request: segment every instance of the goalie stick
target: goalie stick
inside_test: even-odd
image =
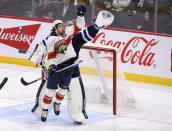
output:
[[[38,108],[39,104],[39,98],[43,87],[46,81],[47,80],[43,79],[39,87],[36,95],[35,104],[31,111],[32,112],[34,113],[37,108]]]
[[[39,97],[42,89],[46,81],[45,79],[44,80],[41,76],[41,78],[39,78],[35,80],[30,82],[26,82],[22,77],[21,79],[21,83],[26,86],[42,79],[43,79],[40,86],[38,89],[36,96],[35,103],[35,104],[31,111],[34,113],[34,111],[38,108],[39,104]],[[45,75],[45,77],[43,78],[46,78],[47,80],[48,75],[48,71],[46,67],[42,61],[40,64],[40,65]],[[27,36],[26,35],[24,30],[23,29],[19,29],[22,34],[23,34],[27,41],[30,46],[31,44]],[[38,45],[36,45],[35,52],[38,47]],[[44,57],[43,55],[42,60]]]
[[[4,85],[5,85],[8,80],[8,78],[6,76],[0,84],[0,91]]]
[[[86,108],[86,99],[84,86],[81,76],[79,78],[79,82],[81,87],[82,97],[82,112],[85,118],[88,119],[88,116],[85,110]]]
[[[41,77],[30,82],[25,81],[23,77],[21,79],[21,83],[26,86],[36,82],[42,79],[42,77]],[[82,61],[83,63],[83,60],[79,60],[81,61],[75,63],[71,65],[61,69],[56,72],[60,72],[67,69],[71,67],[75,67],[78,66]],[[47,70],[45,66],[40,66],[43,68],[41,69]]]

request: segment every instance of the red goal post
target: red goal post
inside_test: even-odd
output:
[[[102,56],[102,59],[107,57],[104,55],[110,54],[111,56],[111,58],[110,58],[112,61],[111,60],[112,64],[112,73],[111,71],[112,75],[112,97],[109,99],[113,99],[109,101],[112,101],[113,114],[116,115],[117,109],[117,74],[116,67],[117,69],[117,64],[116,60],[117,60],[116,52],[115,48],[108,48],[107,46],[103,46],[96,44],[89,43],[85,46],[83,46],[81,50],[93,51],[98,52],[95,54],[101,54],[103,51],[104,53],[103,55],[105,56]],[[101,74],[101,73],[100,69],[96,69],[98,70],[98,75],[101,76],[99,75],[103,75],[105,74]],[[103,86],[107,86],[103,84],[106,84],[102,82],[102,87]],[[102,81],[104,81],[101,78],[102,77],[105,77],[103,76],[100,77],[101,80]],[[106,88],[104,87],[103,87],[105,91],[106,93]],[[84,59],[84,61],[88,60],[89,59]],[[82,55],[81,53],[83,52],[79,53]],[[82,56],[81,59],[83,58]],[[99,57],[98,59],[100,60]],[[105,64],[107,63],[102,63]],[[100,67],[95,67],[98,68]],[[81,73],[82,75],[82,70]],[[102,78],[104,79],[106,78]],[[96,63],[96,60],[95,61]]]

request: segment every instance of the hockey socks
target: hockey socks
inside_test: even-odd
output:
[[[55,115],[59,115],[60,113],[60,105],[62,101],[63,100],[65,95],[67,92],[67,90],[66,89],[62,89],[60,87],[56,93],[55,98],[55,102],[53,104],[54,111]]]

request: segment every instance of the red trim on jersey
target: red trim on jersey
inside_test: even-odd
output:
[[[45,95],[43,99],[43,102],[46,104],[51,104],[52,100],[52,97],[50,97],[46,95]]]
[[[57,53],[53,51],[53,52],[48,53],[48,59],[52,59],[55,58]]]
[[[64,95],[61,95],[58,91],[56,94],[56,99],[59,100],[63,100],[64,99]]]
[[[58,47],[60,45],[67,42],[66,41],[65,39],[62,39],[58,41],[54,44],[54,47]]]
[[[69,45],[69,44],[71,41],[73,36],[71,34],[66,40],[67,45]]]
[[[66,43],[69,44],[71,41],[73,36],[77,34],[81,29],[78,28],[76,24],[74,24],[74,33],[71,35],[66,39]]]

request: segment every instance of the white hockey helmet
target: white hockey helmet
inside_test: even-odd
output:
[[[58,24],[63,24],[63,21],[61,20],[55,20],[52,24],[52,29]]]

